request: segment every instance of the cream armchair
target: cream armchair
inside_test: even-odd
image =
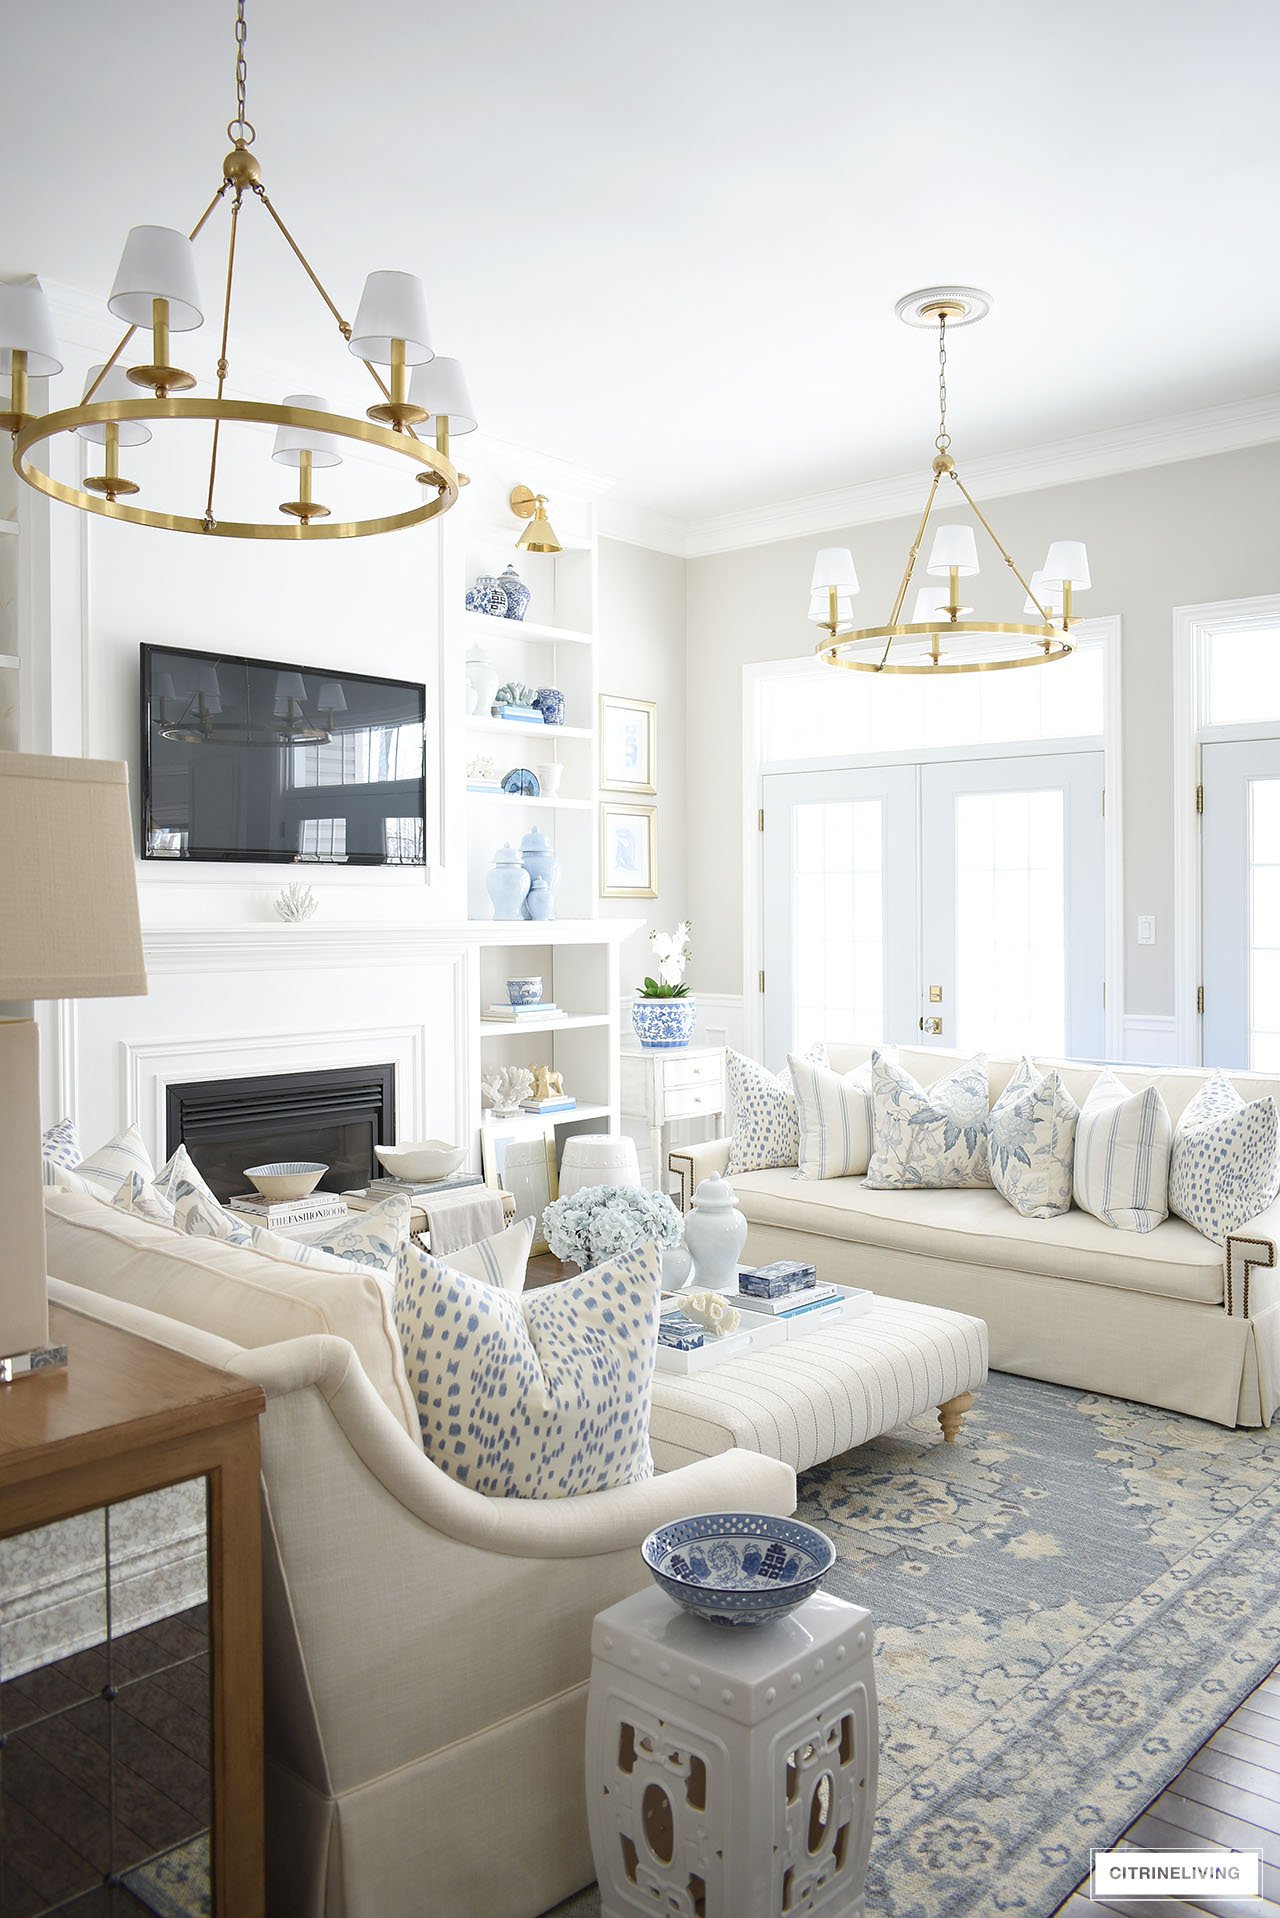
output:
[[[51,1297],[262,1383],[268,1402],[262,1425],[269,1912],[283,1918],[533,1918],[593,1879],[584,1801],[584,1734],[591,1620],[598,1611],[649,1582],[636,1548],[653,1526],[685,1513],[731,1508],[790,1513],[796,1500],[791,1469],[754,1453],[730,1452],[635,1486],[559,1501],[490,1501],[457,1485],[429,1462],[381,1401],[345,1340],[316,1334],[250,1350],[142,1308],[53,1279]]]

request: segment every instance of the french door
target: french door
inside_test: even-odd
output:
[[[1202,828],[1203,1059],[1206,1065],[1280,1072],[1280,739],[1205,744],[1202,748],[1203,815]]]
[[[977,1050],[1101,1056],[1104,1046],[1103,754],[1092,752],[962,760],[764,776],[765,1054],[771,1067],[813,1039],[893,1041]]]

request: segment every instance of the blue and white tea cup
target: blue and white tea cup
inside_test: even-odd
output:
[[[539,1003],[542,997],[542,977],[533,977],[509,979],[506,983],[509,1003],[513,1006],[533,1005]]]

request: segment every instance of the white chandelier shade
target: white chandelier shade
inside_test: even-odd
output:
[[[927,569],[928,575],[933,578],[946,578],[952,569],[960,577],[972,577],[978,575],[980,570],[974,531],[968,524],[958,522],[942,524],[937,527]]]
[[[166,227],[145,225],[132,228],[128,234],[108,304],[109,311],[130,326],[150,328],[153,324],[153,301],[168,301],[168,327],[173,333],[197,329],[204,322],[192,241],[183,233]]]
[[[1080,590],[1091,588],[1091,579],[1085,543],[1077,540],[1058,540],[1051,543],[1041,572],[1044,582],[1058,586],[1069,585]]]
[[[828,548],[819,550],[815,560],[811,581],[811,593],[826,592],[833,588],[839,592],[851,595],[860,592],[859,584],[852,552],[849,548]]]
[[[274,716],[286,718],[291,717],[293,707],[301,707],[307,696],[303,676],[297,672],[281,672],[276,675],[274,708]]]
[[[0,373],[12,374],[12,352],[26,353],[26,373],[32,377],[52,377],[63,370],[48,302],[39,280],[34,278],[26,281],[0,284]]]
[[[351,353],[372,363],[391,366],[393,358],[393,341],[403,342],[405,366],[417,366],[433,359],[423,283],[415,274],[392,270],[377,270],[368,274],[353,326],[349,344]]]
[[[309,453],[314,467],[333,467],[341,464],[343,458],[337,437],[317,430],[307,430],[283,422],[276,431],[272,457],[276,462],[297,468],[302,465],[304,455]],[[331,403],[322,396],[311,394],[293,394],[286,397],[282,403],[285,408],[314,412],[332,412]]]
[[[322,682],[318,692],[316,703],[320,710],[331,715],[348,710],[343,686],[337,681]]]
[[[926,586],[918,589],[911,617],[912,624],[926,624],[938,618],[947,607],[949,598],[947,588]]]
[[[153,436],[150,428],[142,421],[123,421],[116,423],[86,423],[73,429],[81,439],[100,445],[105,444],[111,431],[116,433],[118,446],[137,446],[149,442]],[[83,398],[96,386],[94,401],[120,401],[137,399],[139,389],[128,380],[126,371],[117,364],[104,377],[102,363],[91,367],[85,383]]]
[[[423,408],[429,415],[447,419],[451,435],[462,435],[477,430],[478,421],[461,364],[456,358],[437,356],[415,368],[411,379],[409,395],[411,402]]]
[[[196,694],[202,700],[204,710],[211,715],[221,714],[222,706],[219,681],[216,669],[213,665],[203,665],[198,669],[196,677]]]
[[[1060,617],[1062,612],[1063,594],[1061,583],[1048,581],[1042,568],[1033,572],[1030,582],[1030,592],[1024,603],[1024,613],[1028,616],[1036,616],[1041,608],[1051,617]]]

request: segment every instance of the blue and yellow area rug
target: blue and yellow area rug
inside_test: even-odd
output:
[[[867,1883],[867,1918],[977,1918],[996,1913],[1047,1918],[1088,1871],[1090,1849],[1113,1841],[1280,1658],[1280,1432],[1232,1431],[1155,1409],[997,1373],[979,1397],[956,1446],[942,1445],[935,1422],[924,1418],[802,1477],[799,1515],[830,1534],[840,1556],[825,1589],[869,1607],[876,1626],[881,1755],[877,1818]],[[600,1908],[594,1889],[559,1907],[556,1918],[588,1918]]]

